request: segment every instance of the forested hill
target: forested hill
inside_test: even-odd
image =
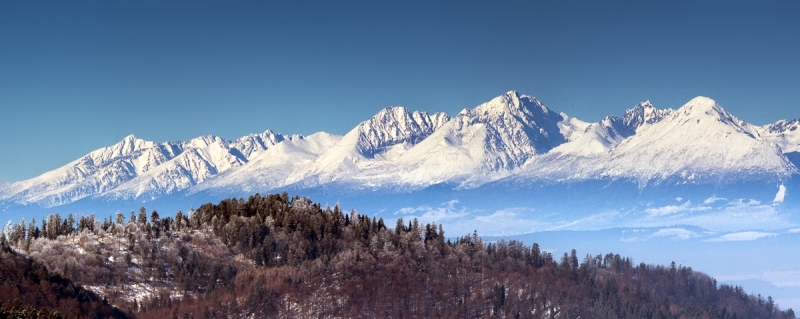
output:
[[[24,255],[45,267],[48,272],[74,281],[135,318],[530,318],[796,318],[792,310],[780,310],[771,299],[747,294],[741,288],[719,284],[712,278],[688,267],[634,264],[632,259],[613,254],[579,256],[576,251],[555,258],[535,244],[528,246],[516,241],[485,242],[475,234],[448,239],[441,225],[399,220],[388,225],[384,220],[313,203],[309,199],[284,195],[252,196],[247,199],[226,199],[215,205],[207,204],[194,211],[163,218],[157,211],[119,214],[105,218],[52,215],[39,223],[21,221],[0,235],[0,243],[7,254]],[[4,305],[10,302],[5,294],[1,296]]]
[[[118,309],[109,305],[106,300],[66,279],[59,275],[50,273],[42,264],[12,251],[3,240],[0,244],[0,318],[31,318],[48,319],[71,318],[126,318],[130,317]]]

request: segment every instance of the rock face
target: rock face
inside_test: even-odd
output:
[[[655,108],[649,101],[637,104],[621,117],[609,116],[596,123],[587,123],[549,109],[535,98],[510,91],[472,109],[466,109],[452,118],[443,113],[414,112],[402,107],[385,108],[343,136],[321,132],[307,136],[286,136],[269,131],[229,140],[209,135],[182,142],[155,143],[128,136],[117,144],[94,151],[62,167],[26,181],[0,186],[0,199],[3,203],[32,204],[44,207],[55,207],[86,198],[111,200],[134,199],[143,201],[196,192],[267,191],[283,187],[312,188],[335,184],[374,189],[418,189],[439,184],[470,188],[509,177],[530,182],[567,183],[599,179],[630,180],[642,185],[664,183],[722,184],[745,180],[784,180],[799,172],[792,161],[800,151],[800,120],[782,121],[760,127],[739,120],[708,97],[696,97],[677,110]]]

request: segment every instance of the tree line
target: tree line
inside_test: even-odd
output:
[[[52,215],[40,223],[20,221],[0,235],[1,244],[44,265],[46,269],[88,287],[107,298],[108,302],[136,318],[294,318],[298,317],[475,318],[796,318],[792,309],[780,310],[772,299],[748,294],[740,287],[721,284],[709,276],[680,265],[647,265],[616,254],[579,256],[575,249],[559,258],[541,249],[537,243],[526,245],[518,241],[486,242],[475,233],[459,237],[447,237],[442,226],[398,219],[390,228],[383,219],[341,210],[339,206],[324,207],[305,198],[284,193],[227,199],[168,217],[142,209],[126,218],[122,213],[100,220],[91,215],[77,218]]]

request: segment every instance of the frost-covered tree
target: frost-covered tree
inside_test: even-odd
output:
[[[147,223],[147,218],[146,209],[145,207],[141,207],[139,213],[137,222],[140,227],[144,227]]]

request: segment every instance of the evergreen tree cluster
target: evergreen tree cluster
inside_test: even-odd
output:
[[[364,318],[795,318],[792,309],[781,311],[771,298],[749,295],[739,287],[718,284],[713,278],[685,266],[635,265],[631,259],[615,254],[579,256],[575,249],[557,259],[534,243],[529,246],[517,241],[486,242],[476,234],[447,239],[443,226],[399,219],[390,229],[382,219],[317,204],[308,199],[283,193],[263,196],[256,194],[246,199],[226,199],[217,204],[206,204],[188,213],[162,218],[156,211],[131,213],[127,223],[123,214],[100,221],[91,216],[81,217],[74,226],[70,220],[51,215],[40,227],[22,222],[6,230],[0,241],[46,266],[47,270],[72,279],[101,293],[109,302],[139,318]]]

